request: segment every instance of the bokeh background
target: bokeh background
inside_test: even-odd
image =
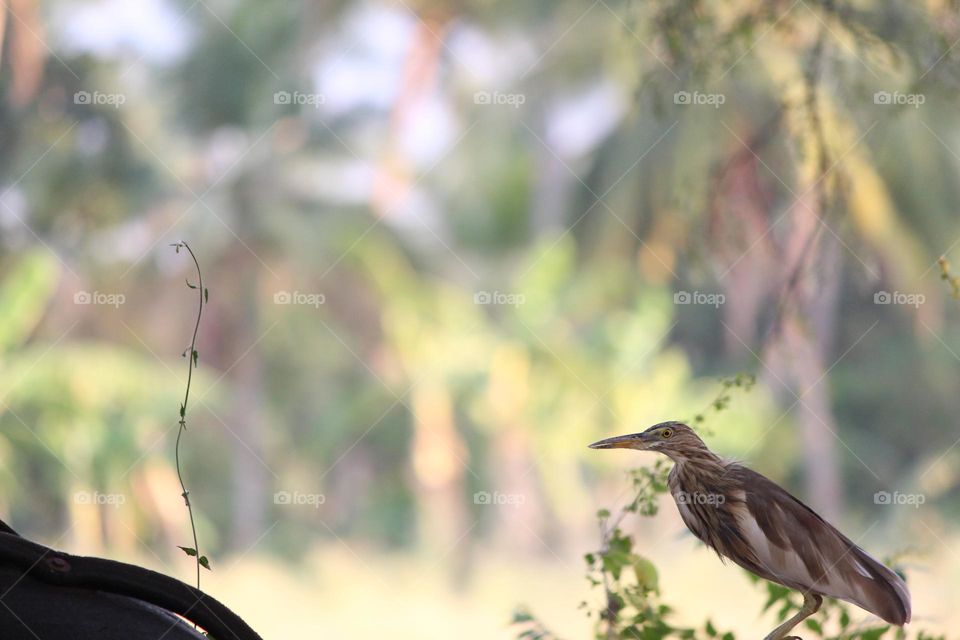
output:
[[[202,583],[267,637],[507,639],[512,608],[525,603],[565,638],[591,637],[580,603],[599,597],[584,578],[583,554],[600,544],[594,513],[629,502],[626,468],[652,462],[650,454],[588,451],[586,443],[669,419],[691,419],[711,405],[723,376],[753,373],[759,382],[707,417],[710,445],[782,482],[877,556],[901,555],[912,588],[917,626],[950,633],[960,621],[960,392],[960,317],[936,259],[960,255],[957,207],[960,164],[960,17],[952,1],[579,1],[7,0],[0,11],[0,515],[23,534],[65,550],[140,563],[190,581],[194,567],[176,547],[192,542],[172,458],[197,300],[192,262],[169,245],[185,239],[196,252],[209,290],[183,448],[184,473],[197,513],[201,549],[214,565]],[[719,625],[752,636],[771,627],[762,593],[687,535],[671,504],[654,519],[624,521],[642,553],[659,565],[664,596],[689,623],[711,616]]]

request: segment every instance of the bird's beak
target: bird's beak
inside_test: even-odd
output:
[[[649,445],[643,433],[631,434],[613,437],[601,440],[590,444],[588,448],[597,449],[602,449],[625,448],[641,450],[647,449]]]

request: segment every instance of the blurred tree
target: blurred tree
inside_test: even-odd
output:
[[[67,296],[40,297],[27,333],[11,338],[7,366],[30,372],[10,405],[29,425],[58,434],[50,449],[92,453],[77,473],[112,488],[146,449],[145,476],[164,477],[163,426],[179,385],[145,350],[166,356],[181,350],[180,299],[165,291],[186,271],[162,253],[166,243],[188,236],[203,257],[213,295],[203,354],[215,390],[187,470],[214,497],[201,512],[225,545],[242,552],[279,521],[267,544],[295,558],[318,536],[334,535],[445,549],[491,534],[524,551],[562,544],[586,502],[581,445],[595,435],[681,416],[708,398],[707,379],[753,367],[767,384],[718,428],[717,439],[731,453],[791,462],[765,472],[794,483],[802,474],[811,503],[836,512],[846,491],[863,505],[879,484],[912,483],[953,438],[938,428],[955,414],[952,355],[929,347],[946,323],[931,291],[936,273],[927,269],[956,230],[957,160],[951,148],[960,28],[949,4],[789,2],[413,3],[166,2],[151,26],[159,41],[131,36],[140,23],[119,11],[91,22],[88,3],[67,1],[48,8],[23,0],[7,4],[0,86],[0,239],[5,265],[37,253],[61,268],[62,290],[82,286],[127,293],[126,305],[84,307],[80,329],[57,341],[77,311]],[[22,471],[51,502],[73,482],[32,437],[22,437]],[[86,408],[100,435],[67,445],[88,389],[71,376],[87,373],[95,360],[113,391]],[[295,488],[327,497],[322,511],[298,511],[270,503],[270,492]],[[495,490],[528,497],[523,515],[474,506],[472,493]],[[873,293],[886,288],[927,294],[919,309],[872,305]],[[672,292],[725,293],[720,308],[669,304]],[[923,110],[876,103],[875,93],[925,96]],[[38,531],[48,510],[39,502],[12,507]],[[323,304],[278,304],[277,293],[323,296]],[[94,91],[124,98],[122,105],[92,99]],[[685,104],[682,95],[704,95],[715,104]],[[95,39],[70,27],[96,24]]]

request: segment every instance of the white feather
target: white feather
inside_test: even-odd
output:
[[[801,588],[805,585],[809,585],[819,592],[832,597],[858,602],[862,601],[864,594],[855,588],[851,589],[842,579],[835,567],[825,567],[825,580],[814,580],[807,569],[800,555],[791,549],[782,549],[769,540],[748,510],[744,509],[737,509],[737,521],[741,531],[756,554],[761,565],[785,584]]]

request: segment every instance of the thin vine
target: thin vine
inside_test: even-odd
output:
[[[180,459],[180,445],[183,434],[187,430],[186,416],[191,387],[193,370],[198,366],[199,353],[196,349],[196,343],[204,305],[208,301],[209,295],[208,289],[203,286],[202,273],[197,259],[193,251],[185,241],[172,244],[178,254],[182,248],[188,252],[194,263],[198,278],[198,284],[194,285],[189,280],[185,281],[188,287],[198,291],[198,307],[196,319],[190,345],[183,353],[182,357],[188,357],[188,375],[184,399],[179,408],[179,427],[175,447],[175,459],[177,475],[182,491],[181,495],[188,511],[193,541],[193,547],[177,546],[187,555],[196,559],[196,585],[200,590],[200,567],[211,569],[208,558],[200,553],[196,525],[191,501],[183,477]]]
[[[938,260],[938,264],[941,272],[941,279],[948,283],[950,287],[952,297],[956,299],[960,299],[960,276],[953,275],[950,264],[945,256],[941,256]]]

